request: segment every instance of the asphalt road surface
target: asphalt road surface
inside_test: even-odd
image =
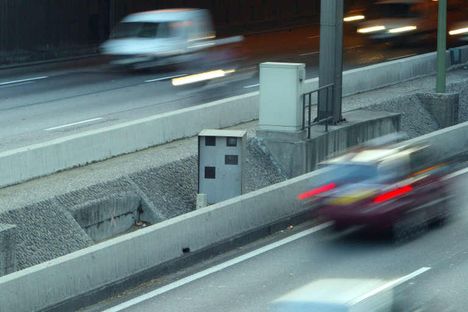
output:
[[[99,58],[86,61],[68,63],[49,70],[47,66],[22,68],[11,70],[0,70],[0,123],[2,127],[0,134],[0,151],[28,145],[75,133],[178,109],[188,107],[231,96],[258,90],[258,63],[265,61],[306,62],[308,78],[317,76],[319,52],[319,29],[314,26],[247,36],[244,44],[215,52],[235,54],[226,62],[207,62],[203,64],[192,64],[183,67],[139,72],[130,72],[119,69],[112,68]],[[345,38],[344,59],[345,69],[360,67],[366,65],[432,51],[432,47],[389,48],[385,45],[372,45],[350,31]],[[236,69],[234,73],[207,83],[178,87],[172,85],[171,78],[179,75],[190,74],[217,69]]]

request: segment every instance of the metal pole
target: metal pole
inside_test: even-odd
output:
[[[438,12],[438,26],[437,49],[437,70],[436,93],[445,93],[446,89],[446,43],[447,21],[447,0],[438,0],[439,7]]]
[[[319,86],[321,87],[326,85],[333,84],[334,86],[333,102],[331,106],[331,111],[328,109],[326,96],[319,96],[318,113],[317,119],[321,120],[328,117],[333,116],[333,124],[342,120],[342,80],[343,58],[343,0],[321,0],[320,56],[319,61]]]

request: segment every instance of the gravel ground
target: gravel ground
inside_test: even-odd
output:
[[[0,189],[0,223],[17,225],[17,249],[18,269],[22,269],[94,244],[73,218],[72,213],[77,209],[88,203],[123,194],[130,194],[141,197],[146,209],[151,209],[155,222],[194,210],[197,173],[197,138],[190,138],[151,148],[143,151],[55,174],[10,187]],[[346,111],[362,108],[402,113],[402,130],[407,131],[412,137],[438,129],[437,124],[421,104],[416,93],[431,91],[435,84],[434,77],[424,77],[392,86],[345,98],[342,105]],[[246,190],[250,191],[279,182],[285,179],[267,154],[259,146],[255,138],[256,121],[232,128],[248,130],[246,169]],[[460,69],[449,73],[448,78],[449,86],[448,91],[461,91],[460,121],[468,121],[468,70]]]

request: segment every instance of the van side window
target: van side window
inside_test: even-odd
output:
[[[166,22],[159,24],[158,32],[157,36],[160,38],[169,38],[171,37],[173,32],[172,32],[171,28],[172,28],[170,23]]]
[[[156,37],[157,32],[159,23],[143,23],[139,32],[138,35],[143,38],[151,38]]]

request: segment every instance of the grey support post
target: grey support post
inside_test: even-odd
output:
[[[334,84],[334,90],[332,99],[328,99],[326,90],[319,94],[318,120],[324,119],[333,115],[333,124],[342,120],[342,81],[343,59],[343,0],[321,0],[321,15],[319,73],[319,86],[322,87],[330,84]]]

